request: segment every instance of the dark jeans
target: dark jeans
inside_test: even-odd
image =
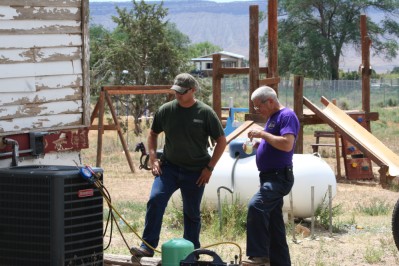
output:
[[[294,183],[294,178],[292,168],[287,168],[283,170],[259,174],[261,183],[260,189],[252,198],[249,202],[247,220],[247,256],[256,257],[269,257],[271,265],[291,265],[290,256],[288,246],[286,239],[286,234],[282,211],[283,203],[283,197],[289,193]]]
[[[188,171],[182,168],[164,161],[162,164],[162,176],[156,176],[153,183],[149,201],[147,203],[147,210],[145,220],[145,228],[143,234],[143,239],[154,248],[158,246],[162,223],[164,213],[170,198],[175,191],[180,188],[183,202],[184,226],[184,231],[183,238],[190,241],[194,244],[195,249],[199,248],[200,246],[199,236],[201,227],[200,206],[204,190],[204,186],[199,187],[196,183],[201,173]],[[150,251],[143,242],[140,246]]]

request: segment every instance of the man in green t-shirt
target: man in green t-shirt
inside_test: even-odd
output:
[[[154,116],[154,120],[148,138],[148,143],[151,171],[155,177],[147,206],[145,225],[143,236],[143,242],[140,247],[132,247],[130,251],[136,257],[152,257],[158,244],[165,209],[170,198],[176,190],[180,189],[183,202],[184,226],[184,238],[192,242],[197,250],[200,246],[199,236],[201,227],[200,206],[205,186],[209,182],[213,169],[225,150],[226,140],[221,123],[213,109],[199,100],[195,99],[194,94],[199,88],[198,82],[189,74],[184,73],[177,75],[171,88],[175,93],[176,99],[161,106]],[[157,154],[157,142],[158,136],[162,131],[165,135],[165,142],[162,159],[158,161]],[[208,140],[210,136],[216,143],[212,155],[208,151]]]

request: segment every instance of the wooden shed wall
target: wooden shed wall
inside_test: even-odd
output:
[[[8,135],[32,131],[65,129],[70,128],[77,128],[89,125],[89,90],[88,27],[88,0],[1,0],[0,5],[0,135]]]

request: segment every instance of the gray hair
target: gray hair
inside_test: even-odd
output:
[[[270,98],[278,102],[277,94],[276,93],[274,89],[268,86],[261,86],[254,91],[251,96],[251,101],[258,99],[263,102]]]

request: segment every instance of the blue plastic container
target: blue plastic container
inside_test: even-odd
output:
[[[250,154],[246,154],[242,148],[244,143],[246,142],[247,138],[236,138],[229,143],[229,153],[232,158],[237,158],[238,155],[239,157],[240,158],[244,158],[255,155],[256,153],[256,149],[253,149],[253,152]]]

